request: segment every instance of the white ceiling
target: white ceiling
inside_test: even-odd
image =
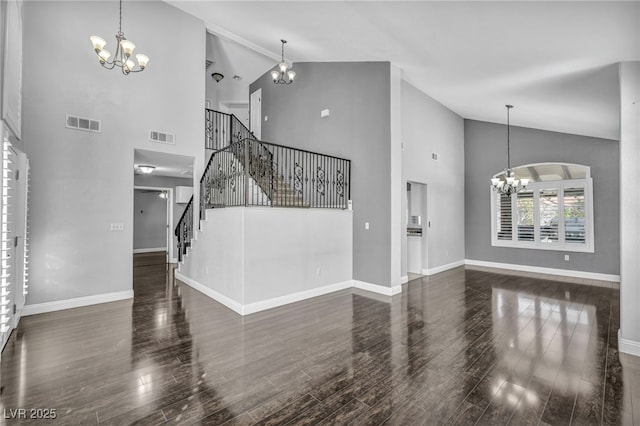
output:
[[[232,40],[207,33],[207,59],[215,61],[206,71],[207,84],[212,85],[215,89],[217,101],[221,102],[228,106],[241,104],[248,109],[249,95],[249,85],[257,79],[274,64],[274,60]],[[220,72],[226,77],[217,83],[210,77],[213,72]],[[234,79],[235,75],[240,76],[238,80]]]
[[[612,139],[618,139],[618,124],[619,99],[616,62],[640,60],[640,1],[569,1],[563,2],[479,1],[191,1],[174,0],[169,3],[203,20],[210,31],[244,44],[275,60],[280,56],[280,38],[289,40],[284,55],[293,62],[334,61],[390,61],[401,69],[405,80],[465,118],[501,123],[505,121],[505,103],[515,104],[510,120],[516,125]]]
[[[136,149],[134,152],[134,174],[143,174],[139,171],[138,166],[143,165],[151,165],[156,167],[150,176],[165,176],[192,179],[193,175],[193,157],[178,155],[146,150]]]

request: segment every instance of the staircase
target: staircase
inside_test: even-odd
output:
[[[199,195],[199,220],[205,220],[205,209],[241,206],[254,206],[347,209],[350,198],[350,160],[284,146],[257,140],[244,124],[233,115],[206,109],[206,150],[211,153],[200,182]],[[178,241],[178,256],[179,262],[192,244],[194,204],[192,196],[175,230]]]

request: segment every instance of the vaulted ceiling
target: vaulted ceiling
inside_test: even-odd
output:
[[[505,121],[505,103],[516,105],[511,115],[511,124],[529,127],[618,140],[619,114],[618,61],[640,61],[640,1],[556,1],[552,2],[494,1],[168,1],[173,5],[203,20],[210,31],[236,41],[276,60],[280,53],[280,38],[288,39],[285,55],[290,61],[390,61],[401,69],[405,80],[465,118],[501,123]]]

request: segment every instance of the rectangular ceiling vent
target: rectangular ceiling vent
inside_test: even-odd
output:
[[[101,133],[101,121],[93,119],[81,117],[70,115],[66,115],[66,127],[72,129],[88,131],[97,133]]]
[[[150,141],[158,143],[171,144],[175,144],[175,135],[170,133],[166,133],[152,130],[150,130],[150,134],[149,139]]]

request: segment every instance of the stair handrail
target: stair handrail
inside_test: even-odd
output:
[[[255,136],[235,115],[206,108],[206,137],[205,148],[212,150],[200,180],[199,207],[199,219],[203,221],[206,208],[233,206],[309,207],[346,209],[350,207],[351,191],[351,160],[336,156],[259,140]],[[179,260],[185,254],[193,234],[193,212],[194,198],[192,195],[174,231],[178,238]],[[243,192],[241,196],[235,195],[232,201],[214,205],[211,185],[216,185],[219,192],[225,194],[218,199],[229,200],[228,187]],[[208,142],[214,132],[223,133],[221,140],[226,144],[216,149],[210,148]],[[228,123],[220,121],[221,130],[216,129],[213,119],[226,118]],[[215,164],[219,173],[213,177],[212,170]],[[249,195],[250,188],[257,194]]]
[[[229,145],[233,142],[249,138],[255,138],[253,132],[246,127],[244,123],[233,114],[205,108],[205,149],[215,150],[223,148]],[[217,140],[225,143],[215,145],[214,141]],[[216,136],[219,132],[222,136]],[[225,134],[228,130],[228,135]]]
[[[248,138],[216,151],[212,154],[200,182],[201,198],[201,214],[203,218],[206,208],[230,206],[254,206],[332,208],[347,209],[349,205],[351,185],[350,160],[339,157],[254,139]]]
[[[177,238],[178,257],[178,261],[181,261],[184,254],[186,254],[186,249],[190,246],[190,241],[193,235],[193,195],[192,195],[183,212],[174,231],[174,234]]]

